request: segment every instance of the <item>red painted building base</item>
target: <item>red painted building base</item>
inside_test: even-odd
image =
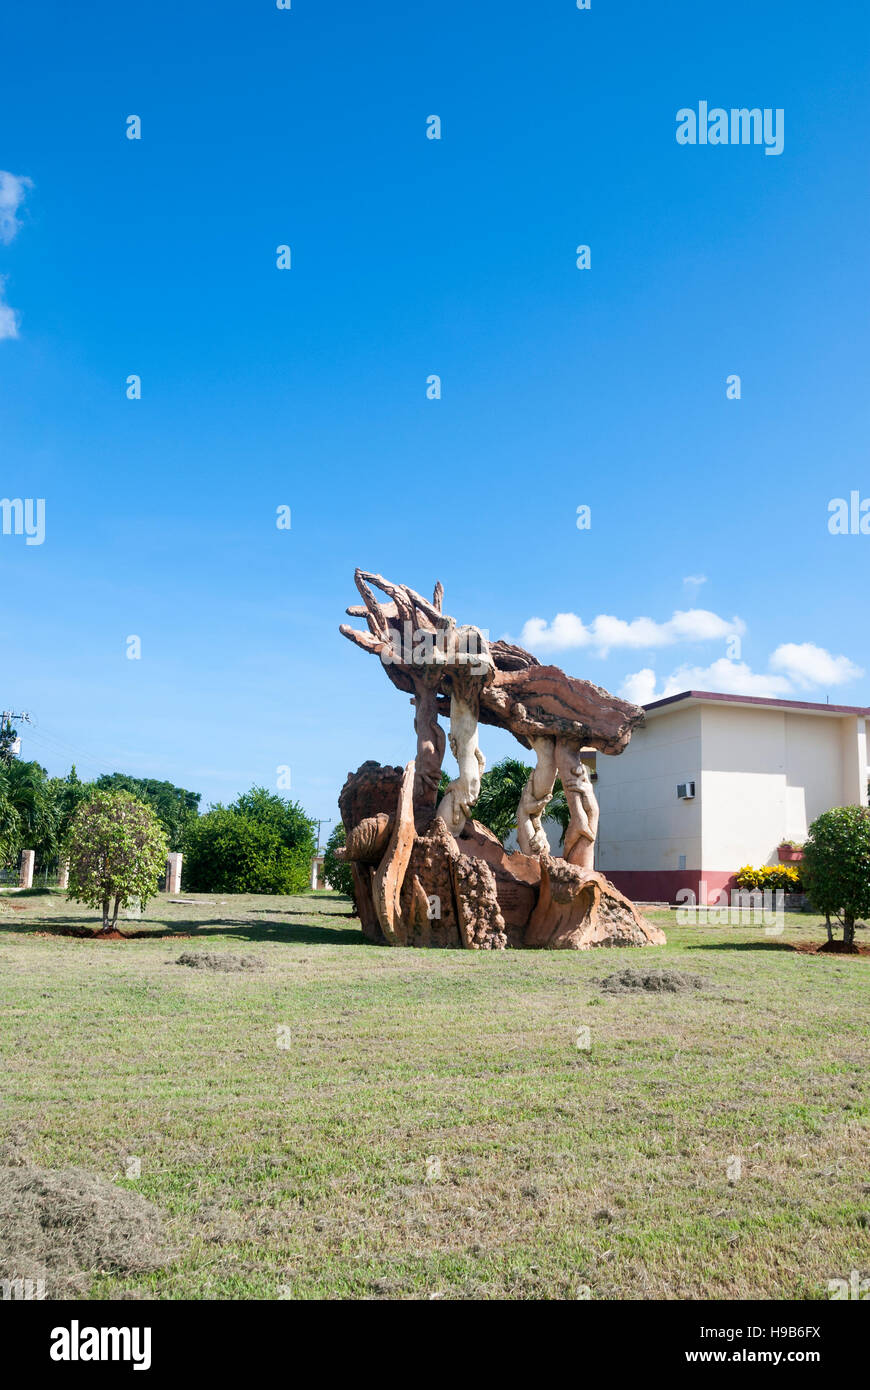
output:
[[[688,870],[633,871],[600,869],[603,874],[624,894],[634,901],[678,903],[678,893],[682,890],[690,890],[694,895],[696,904],[717,901],[722,890],[729,894],[737,887],[734,874],[726,871]],[[681,901],[692,901],[685,897],[685,891]],[[701,887],[706,883],[706,891]]]

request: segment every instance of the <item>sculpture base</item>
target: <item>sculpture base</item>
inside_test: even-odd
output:
[[[396,805],[397,769],[384,767],[380,781],[371,762],[347,779],[340,803],[348,839],[346,857],[352,863],[358,910],[365,937],[392,945],[481,949],[529,948],[576,949],[666,944],[665,935],[601,874],[552,857],[538,859],[518,853],[508,854],[490,830],[472,819],[456,839],[440,817],[423,817],[413,804],[414,763],[405,768]],[[352,815],[359,805],[359,776],[364,775],[366,816],[358,820]]]

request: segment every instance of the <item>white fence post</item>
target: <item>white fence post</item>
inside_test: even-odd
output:
[[[169,894],[175,894],[180,893],[182,864],[183,855],[179,852],[173,852],[168,855],[166,872],[165,891]]]
[[[31,850],[23,850],[21,856],[19,884],[20,889],[28,889],[32,887],[34,869],[35,851]]]

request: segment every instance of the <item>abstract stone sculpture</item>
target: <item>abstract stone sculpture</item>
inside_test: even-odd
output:
[[[665,935],[593,867],[599,810],[582,750],[594,749],[611,756],[623,752],[644,711],[584,680],[574,678],[503,641],[490,643],[479,628],[460,625],[442,611],[443,587],[437,583],[431,603],[408,587],[357,569],[354,579],[364,603],[347,608],[348,615],[366,619],[367,633],[344,623],[339,630],[363,649],[379,656],[393,685],[412,697],[417,753],[404,769],[368,762],[348,777],[339,799],[362,931],[369,940],[393,945],[501,949],[507,946],[587,949],[593,946],[664,944]],[[486,763],[478,744],[479,722],[506,729],[537,759],[521,796],[517,828],[519,852],[509,855],[494,835],[472,817]],[[552,855],[542,824],[557,775],[561,778],[570,817],[561,858]],[[437,796],[446,740],[438,719],[449,715],[449,741],[459,772],[439,801]],[[388,596],[385,602],[375,598],[374,588]]]

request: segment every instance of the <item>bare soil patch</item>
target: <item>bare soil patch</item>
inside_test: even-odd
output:
[[[110,942],[136,940],[158,940],[169,936],[174,940],[194,939],[196,933],[183,933],[170,928],[163,930],[137,930],[122,932],[116,929],[107,932],[86,927],[71,927],[59,926],[51,931],[37,931],[32,934],[37,938],[69,937],[97,942]]]
[[[627,967],[601,980],[600,988],[609,993],[621,994],[635,992],[668,993],[689,992],[705,988],[709,984],[704,978],[693,974],[672,969],[650,969],[644,970]]]
[[[812,955],[821,954],[829,954],[840,955],[849,957],[870,956],[870,945],[848,944],[842,941],[825,942],[820,944],[815,942],[802,942],[793,944],[793,949],[799,953]]]

